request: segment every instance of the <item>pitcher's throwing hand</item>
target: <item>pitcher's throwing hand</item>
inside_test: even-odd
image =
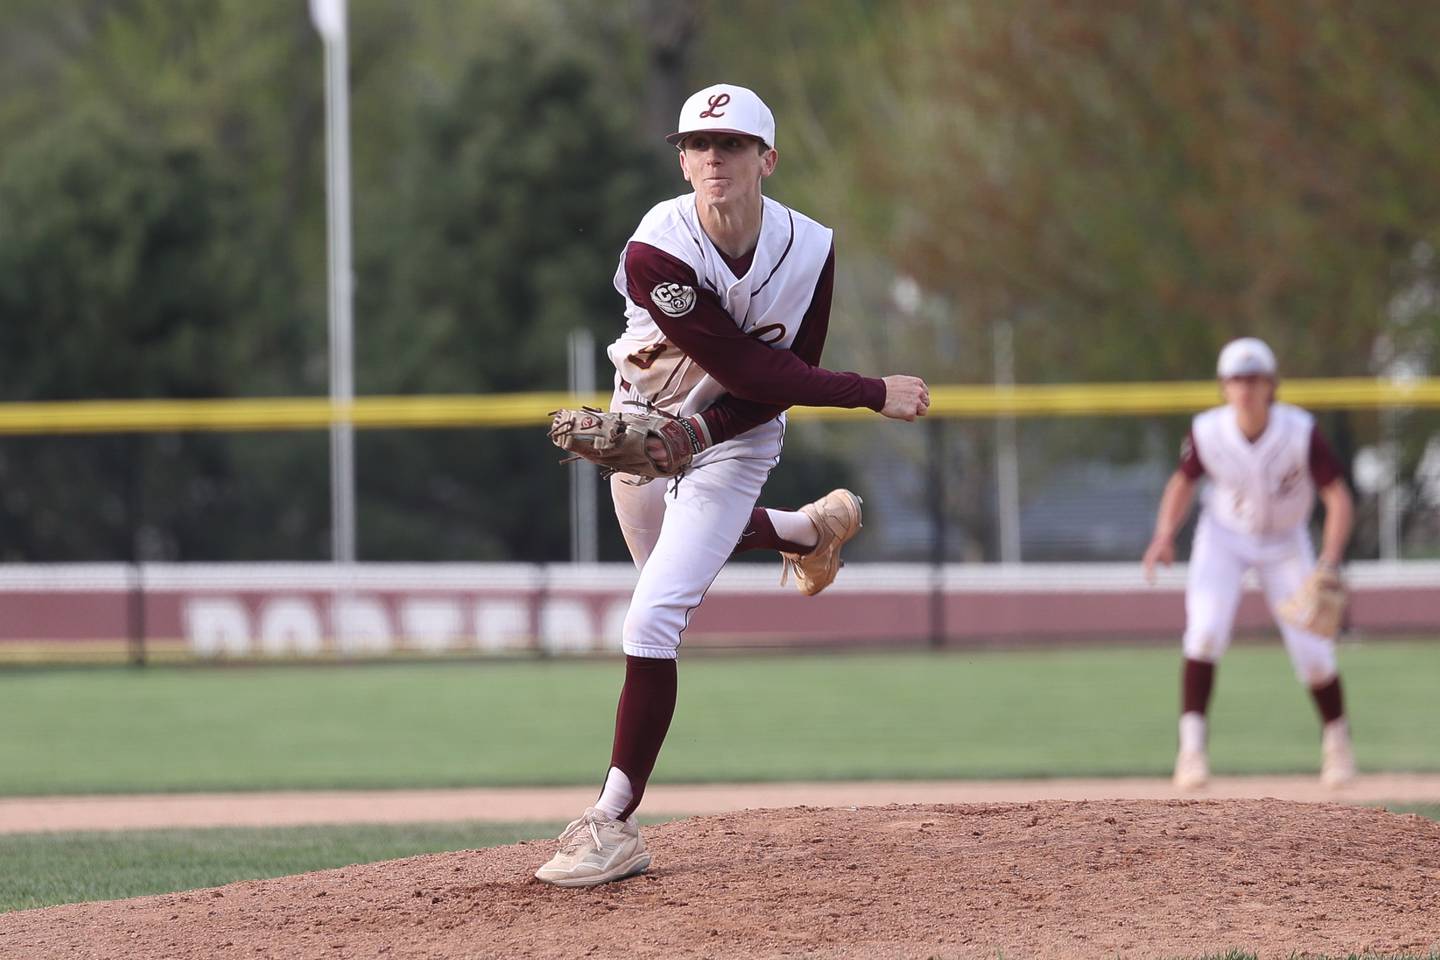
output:
[[[928,386],[921,378],[905,375],[891,375],[883,378],[886,390],[885,402],[880,412],[888,418],[910,421],[927,414],[930,404],[930,396]]]

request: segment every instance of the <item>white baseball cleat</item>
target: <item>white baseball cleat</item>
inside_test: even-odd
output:
[[[1326,725],[1322,735],[1322,764],[1320,777],[1323,784],[1331,788],[1343,787],[1356,777],[1356,766],[1348,726],[1341,720]]]
[[[617,821],[591,806],[578,819],[570,823],[560,836],[560,848],[553,858],[534,874],[537,880],[563,887],[580,887],[597,885],[618,880],[641,873],[649,866],[651,859],[633,816],[628,821]]]
[[[1173,783],[1176,788],[1182,790],[1194,790],[1206,786],[1209,777],[1208,759],[1205,750],[1181,750],[1177,757],[1173,778]]]
[[[814,550],[803,554],[782,552],[782,586],[793,569],[798,591],[808,596],[816,595],[833,582],[843,562],[840,558],[840,551],[844,544],[854,537],[862,525],[861,499],[849,490],[841,488],[832,491],[821,498],[800,508],[817,530],[819,538]]]

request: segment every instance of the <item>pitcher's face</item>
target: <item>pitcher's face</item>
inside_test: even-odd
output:
[[[778,156],[777,151],[765,147],[755,138],[738,134],[698,132],[687,136],[680,149],[680,163],[685,179],[692,184],[697,196],[702,202],[713,205],[731,203],[759,194],[761,180],[773,172]]]

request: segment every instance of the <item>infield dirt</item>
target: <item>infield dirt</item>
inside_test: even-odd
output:
[[[1440,945],[1440,822],[1373,809],[1271,800],[1113,800],[1109,801],[775,809],[701,817],[645,828],[655,861],[649,874],[589,890],[562,890],[533,882],[530,872],[552,852],[548,841],[428,856],[169,895],[55,907],[0,916],[0,956],[8,958],[156,958],[765,957],[1195,957],[1236,947],[1262,955],[1427,952]]]

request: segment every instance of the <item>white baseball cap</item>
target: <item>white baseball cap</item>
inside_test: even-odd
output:
[[[681,109],[677,131],[666,137],[667,142],[677,147],[688,134],[699,132],[730,133],[756,137],[769,147],[774,148],[775,123],[773,114],[759,96],[747,88],[731,84],[715,84],[690,95]]]
[[[1275,376],[1277,369],[1275,356],[1267,344],[1258,338],[1248,337],[1234,340],[1225,345],[1219,355],[1217,366],[1217,374],[1220,379],[1252,375]]]

